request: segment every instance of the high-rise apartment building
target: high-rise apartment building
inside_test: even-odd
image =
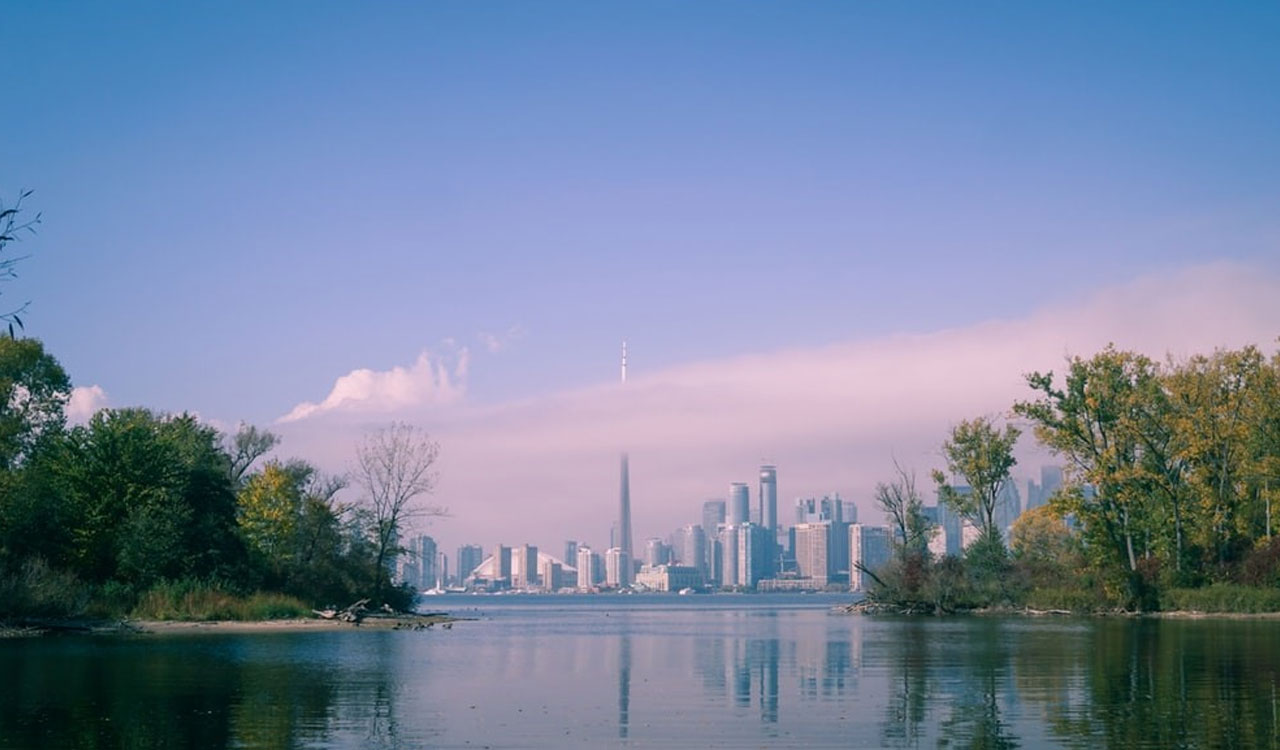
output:
[[[748,522],[737,526],[737,586],[748,589],[754,589],[757,583],[766,576],[769,547],[767,539],[767,530],[760,525]]]
[[[578,578],[577,586],[581,590],[590,590],[595,584],[599,578],[599,558],[590,547],[584,545],[577,548],[577,556],[576,563]]]
[[[723,588],[731,588],[737,586],[739,577],[738,566],[739,557],[738,544],[738,525],[725,524],[720,527],[718,538],[718,546],[720,553],[720,566],[718,581]]]
[[[851,524],[848,528],[849,545],[851,564],[849,573],[850,589],[857,591],[864,590],[870,579],[865,573],[863,569],[875,572],[890,561],[892,554],[892,529],[888,526],[872,526],[861,524]]]
[[[512,561],[511,548],[500,544],[495,547],[493,557],[494,561],[493,572],[493,576],[495,580],[505,580],[510,584],[512,577]]]
[[[538,586],[538,550],[536,546],[526,544],[516,548],[513,554],[512,571],[512,586],[518,588],[534,588]]]
[[[573,540],[569,540],[565,542],[564,553],[562,560],[565,565],[574,566],[576,565],[578,542]]]
[[[683,527],[677,534],[678,542],[676,554],[681,565],[695,568],[703,581],[708,580],[707,563],[706,537],[702,526],[691,524]]]
[[[795,554],[797,575],[802,578],[812,579],[817,587],[823,587],[827,584],[831,570],[829,552],[830,546],[831,522],[801,523],[795,526]]]
[[[760,507],[760,524],[766,531],[765,547],[763,551],[765,562],[764,577],[770,577],[776,575],[779,569],[780,548],[777,542],[778,532],[777,503],[777,474],[776,467],[772,465],[763,465],[760,469],[760,481],[758,495]]]
[[[630,558],[625,551],[618,547],[613,547],[605,552],[605,582],[609,587],[624,588],[630,585],[632,581],[632,566]]]

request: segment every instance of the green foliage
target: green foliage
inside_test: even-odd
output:
[[[218,584],[187,579],[181,581],[161,583],[143,593],[130,614],[136,619],[199,621],[230,620],[248,621],[308,617],[311,609],[296,598],[280,594],[257,592],[243,597]]]
[[[1021,432],[1018,428],[1007,424],[1002,432],[985,416],[963,421],[953,429],[949,438],[942,447],[948,470],[952,475],[962,478],[971,490],[967,494],[956,491],[939,470],[932,473],[938,487],[940,499],[962,517],[974,524],[992,544],[1000,543],[1000,530],[996,527],[995,514],[1000,490],[1008,479],[1016,460],[1013,455],[1013,449]]]
[[[71,382],[58,361],[44,351],[43,345],[36,339],[18,339],[0,336],[0,469],[13,470],[28,456],[37,442],[50,433],[59,431],[64,423],[63,410],[71,392]]]

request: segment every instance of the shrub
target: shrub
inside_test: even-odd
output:
[[[49,567],[41,557],[27,560],[16,572],[0,575],[0,617],[69,617],[83,614],[88,600],[88,595],[85,587],[72,573]]]

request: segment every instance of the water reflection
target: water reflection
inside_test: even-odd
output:
[[[708,610],[612,612],[582,607],[481,622],[442,633],[348,633],[131,639],[64,639],[0,643],[0,747],[330,747],[634,745],[969,747],[1279,747],[1280,622],[1112,620],[880,619],[833,616],[824,611]]]

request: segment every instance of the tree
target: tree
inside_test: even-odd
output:
[[[357,449],[356,481],[364,491],[364,509],[369,517],[370,534],[375,550],[372,578],[375,599],[383,600],[389,579],[388,570],[400,552],[399,541],[401,533],[412,518],[447,515],[447,511],[439,506],[415,505],[414,500],[434,490],[436,476],[433,469],[439,453],[439,445],[424,432],[408,424],[394,423],[367,435]]]
[[[903,552],[922,552],[926,550],[933,529],[923,510],[923,502],[915,486],[915,473],[905,469],[894,460],[896,478],[888,483],[877,483],[875,490],[875,503],[889,519],[895,531],[897,542]]]
[[[41,217],[37,212],[35,217],[27,221],[19,221],[23,200],[31,194],[31,190],[21,191],[15,202],[7,208],[0,199],[0,281],[16,278],[15,266],[23,257],[5,257],[4,253],[8,245],[19,240],[24,233],[34,234],[35,226],[39,224]],[[20,315],[25,311],[27,304],[23,304],[6,312],[0,313],[0,322],[7,324],[9,337],[14,338],[15,326],[20,329],[24,326]]]
[[[13,469],[27,456],[41,435],[51,430],[61,429],[64,423],[64,409],[71,392],[71,381],[54,356],[46,353],[41,342],[35,339],[15,339],[11,337],[0,337],[0,469]]]
[[[266,454],[279,443],[279,437],[271,432],[259,430],[256,426],[242,423],[230,441],[229,452],[230,457],[229,476],[233,484],[239,488],[242,484],[246,473],[257,459]]]
[[[1110,347],[1088,359],[1071,357],[1062,387],[1058,389],[1052,372],[1027,374],[1027,384],[1041,395],[1037,400],[1015,403],[1014,413],[1032,421],[1038,441],[1067,460],[1066,473],[1070,485],[1051,501],[1061,516],[1073,515],[1083,526],[1084,541],[1092,562],[1101,569],[1113,569],[1118,565],[1126,570],[1128,604],[1135,605],[1147,591],[1138,566],[1140,542],[1151,532],[1152,504],[1151,474],[1143,468],[1147,448],[1139,426],[1145,417],[1146,399],[1159,372],[1148,357]]]
[[[956,491],[941,471],[934,470],[933,477],[938,486],[940,498],[960,515],[979,528],[984,539],[993,544],[1003,545],[995,520],[995,513],[1001,487],[1009,480],[1010,472],[1016,461],[1012,452],[1021,431],[1017,428],[1008,424],[1002,432],[985,416],[963,421],[952,430],[951,436],[943,445],[943,453],[950,473],[963,479],[971,490],[967,494]]]

